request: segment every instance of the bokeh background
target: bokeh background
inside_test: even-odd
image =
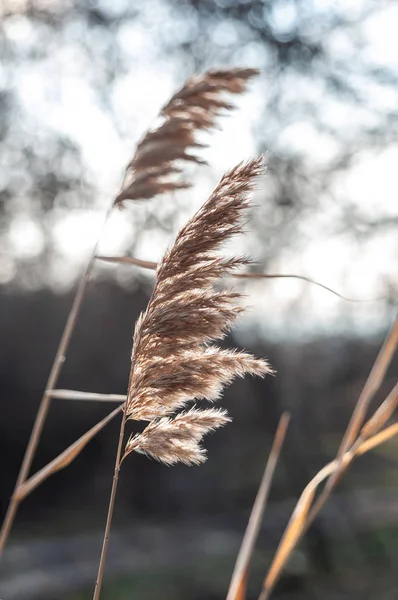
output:
[[[199,0],[92,0],[2,0],[0,7],[0,376],[2,417],[0,421],[1,511],[5,512],[76,285],[135,146],[169,96],[193,73],[216,67],[240,66],[259,67],[261,74],[244,97],[234,99],[236,110],[220,122],[220,130],[203,138],[208,167],[190,167],[193,189],[113,212],[101,239],[101,254],[129,254],[149,260],[159,259],[183,222],[202,204],[222,173],[242,159],[267,151],[269,171],[260,184],[247,234],[233,246],[254,256],[257,271],[301,274],[324,283],[355,302],[344,301],[329,292],[299,280],[263,280],[239,285],[251,309],[227,341],[267,357],[278,372],[274,379],[237,381],[221,400],[233,417],[233,423],[206,441],[210,460],[201,468],[164,467],[140,456],[131,456],[123,465],[103,598],[217,599],[225,597],[235,558],[281,411],[290,409],[292,419],[253,564],[248,597],[255,598],[295,501],[308,480],[336,453],[341,436],[398,304],[398,212],[397,189],[398,131],[398,4],[394,1],[344,0]],[[111,483],[118,424],[112,422],[67,469],[51,478],[22,504],[0,570],[0,595],[3,600],[91,599]],[[357,462],[295,554],[274,596],[279,598],[366,599],[390,600],[398,595],[397,443],[392,442]],[[135,267],[97,264],[59,382],[59,388],[125,394],[134,321],[148,300],[154,276]],[[54,400],[32,469],[41,467],[110,411],[104,404]],[[394,361],[376,401],[385,397],[397,380],[398,360]]]

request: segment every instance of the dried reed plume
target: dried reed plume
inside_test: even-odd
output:
[[[232,351],[209,345],[211,341],[223,338],[243,309],[236,304],[239,294],[224,290],[217,290],[213,285],[218,278],[248,262],[246,258],[236,257],[227,259],[219,257],[216,252],[221,244],[233,235],[242,231],[241,217],[249,205],[249,193],[253,188],[256,179],[263,170],[263,157],[238,166],[226,173],[208,200],[180,232],[172,248],[166,253],[157,270],[157,280],[146,310],[141,314],[135,328],[131,370],[125,414],[131,419],[152,421],[143,432],[129,439],[126,448],[126,454],[133,450],[144,452],[167,464],[182,461],[190,465],[205,461],[204,451],[197,445],[205,433],[226,423],[228,419],[225,412],[212,409],[204,411],[193,409],[172,419],[166,418],[193,399],[217,400],[224,386],[238,376],[243,376],[247,373],[262,376],[271,371],[267,362],[244,352]]]
[[[130,438],[126,446],[125,456],[134,450],[147,454],[168,465],[172,465],[178,462],[182,462],[188,465],[202,463],[205,459],[205,450],[198,445],[203,435],[224,425],[231,420],[225,410],[209,408],[202,411],[194,408],[186,412],[182,412],[172,419],[166,417],[153,420],[146,428],[142,434],[138,434]]]
[[[188,152],[192,149],[204,146],[196,140],[196,133],[201,130],[213,129],[217,118],[223,110],[231,110],[234,106],[220,97],[223,93],[238,94],[244,91],[249,80],[259,72],[255,69],[234,68],[225,70],[212,70],[203,75],[190,78],[162,109],[159,116],[161,120],[160,125],[148,131],[138,145],[134,156],[127,168],[125,182],[121,191],[115,200],[115,204],[122,205],[124,200],[148,199],[160,194],[179,189],[190,187],[190,183],[185,180],[176,180],[175,176],[181,172],[177,161],[204,163],[196,154]]]

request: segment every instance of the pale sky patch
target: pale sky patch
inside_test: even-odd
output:
[[[16,75],[20,99],[25,109],[37,120],[66,135],[80,147],[83,159],[97,186],[97,208],[59,213],[55,216],[52,232],[60,258],[53,270],[57,282],[73,281],[77,266],[81,267],[94,244],[103,221],[105,207],[109,205],[121,182],[124,167],[130,159],[137,141],[154,120],[159,109],[181,82],[176,80],[175,65],[162,64],[161,70],[153,52],[145,25],[135,24],[121,29],[118,34],[123,48],[132,60],[132,69],[117,80],[110,99],[123,132],[117,132],[109,117],[98,104],[92,83],[84,75],[77,48],[63,48],[33,69],[27,65]],[[375,298],[385,274],[397,273],[397,240],[391,235],[374,240],[359,251],[341,235],[331,239],[312,239],[300,255],[285,251],[278,260],[277,266],[283,272],[297,272],[319,280],[353,297]],[[243,98],[232,98],[238,109],[220,121],[222,129],[206,139],[210,146],[203,153],[212,168],[198,173],[194,189],[180,195],[185,205],[180,215],[182,224],[204,201],[219,177],[233,165],[256,154],[255,135],[267,94],[263,81],[258,81]],[[360,156],[350,171],[336,179],[333,189],[335,196],[348,198],[363,214],[376,219],[382,215],[398,216],[397,183],[398,145],[383,151],[376,150]],[[270,309],[273,315],[273,326],[284,327],[285,312],[302,296],[303,282],[282,280],[251,285],[250,303],[254,305],[254,318],[265,325]],[[384,6],[368,20],[364,30],[369,41],[366,51],[369,60],[380,65],[397,65],[398,6]],[[297,120],[282,130],[278,144],[305,153],[317,163],[327,163],[339,151],[332,138],[318,132],[305,120]],[[341,308],[341,301],[324,291],[312,288],[296,326],[308,327],[333,323]],[[112,215],[101,244],[101,253],[118,254],[134,235],[135,219],[132,210]],[[40,230],[33,221],[15,219],[9,234],[9,241],[17,256],[28,257],[40,253],[43,242]],[[351,123],[366,121],[366,115],[338,103],[325,100],[325,113],[331,124],[338,127]],[[156,261],[173,238],[161,235],[141,236],[137,251],[141,257]],[[12,37],[19,44],[28,43],[34,34],[26,20],[9,24]],[[276,27],[288,30],[295,18],[293,3],[286,2],[283,9],[273,15]],[[368,324],[375,320],[375,305],[357,304],[357,318]],[[354,17],[361,1],[337,2]],[[307,92],[322,101],[322,91],[310,85]],[[317,220],[328,216],[313,214],[313,222],[301,224],[310,229]],[[162,4],[151,2],[142,11],[150,13]],[[9,276],[10,270],[4,262],[0,278]],[[375,100],[383,101],[383,90],[374,90]],[[233,34],[224,24],[223,35],[227,38]],[[335,44],[348,44],[347,40],[335,38]],[[312,5],[321,5],[325,11],[328,4],[313,1]],[[394,103],[393,92],[385,102]],[[296,84],[305,87],[304,79]]]

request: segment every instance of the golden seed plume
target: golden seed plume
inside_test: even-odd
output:
[[[203,75],[190,78],[162,109],[159,116],[161,124],[148,131],[138,145],[134,156],[127,168],[125,182],[122,190],[115,200],[115,204],[122,205],[125,200],[149,199],[159,194],[179,189],[190,187],[190,183],[184,180],[177,180],[176,175],[180,173],[179,161],[203,163],[196,154],[188,151],[204,146],[196,140],[196,133],[201,130],[208,130],[215,127],[216,118],[225,110],[231,110],[234,106],[222,98],[223,93],[240,94],[246,89],[248,81],[259,72],[255,69],[234,68],[225,70],[212,70]]]
[[[125,456],[134,451],[146,454],[167,465],[172,465],[179,462],[189,465],[197,465],[206,461],[206,452],[199,444],[205,434],[222,426],[231,420],[227,415],[227,411],[220,409],[212,409],[198,410],[194,408],[188,411],[178,414],[172,419],[166,417],[154,420],[148,425],[142,434],[136,434],[129,439],[126,445]]]
[[[213,284],[221,276],[248,262],[244,257],[222,258],[217,255],[220,244],[242,230],[241,219],[249,204],[249,194],[265,164],[261,157],[238,166],[226,173],[207,201],[179,233],[172,248],[168,251],[158,267],[156,284],[146,310],[140,316],[135,327],[131,370],[126,409],[129,419],[152,421],[142,434],[135,435],[128,443],[125,451],[140,450],[168,464],[176,463],[178,452],[182,462],[196,464],[205,456],[194,433],[189,438],[189,431],[195,432],[194,424],[198,422],[200,410],[188,411],[171,419],[167,417],[194,399],[216,400],[224,387],[236,377],[248,374],[263,376],[271,370],[266,360],[258,359],[247,353],[222,349],[208,343],[224,337],[243,309],[236,304],[240,295],[227,290],[216,289]],[[225,413],[213,412],[206,411],[201,422],[200,435],[225,423]],[[178,430],[184,429],[184,443],[176,442],[175,451],[171,450],[169,442],[160,443],[161,431],[174,440],[170,432],[175,425]],[[211,415],[216,419],[210,427]],[[187,424],[192,416],[191,430]]]

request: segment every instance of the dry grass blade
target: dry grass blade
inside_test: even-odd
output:
[[[246,596],[246,585],[250,563],[253,552],[260,528],[278,458],[283,444],[290,419],[289,413],[284,413],[279,422],[265,469],[252,510],[246,531],[239,551],[226,600],[244,600]]]
[[[35,474],[19,486],[15,492],[15,495],[18,501],[22,500],[52,475],[69,465],[80,453],[93,437],[107,425],[115,416],[121,412],[123,406],[120,406],[89,430],[58,456]]]
[[[224,111],[233,109],[233,105],[223,99],[223,93],[240,94],[245,90],[250,79],[259,72],[254,69],[233,68],[233,69],[209,71],[203,75],[190,78],[162,109],[159,116],[160,124],[147,132],[137,147],[135,154],[127,169],[124,186],[115,200],[115,204],[120,205],[126,200],[148,199],[160,194],[191,186],[187,180],[178,181],[176,177],[181,171],[178,165],[180,161],[199,163],[203,162],[191,150],[203,146],[196,139],[197,131],[213,129],[218,116]]]
[[[398,345],[398,317],[389,332],[372,368],[368,378],[358,400],[338,451],[338,458],[342,456],[353,444],[357,438],[365,419],[368,407],[374,395],[380,387],[395,352]],[[342,464],[341,469],[337,469],[328,481],[312,509],[309,518],[309,524],[313,521],[324,505],[344,470],[344,465]]]
[[[381,297],[370,299],[357,299],[349,298],[343,295],[322,283],[305,276],[294,274],[255,273],[234,273],[231,275],[235,278],[250,279],[276,279],[280,278],[285,279],[296,279],[310,283],[319,287],[346,301],[358,303],[363,302],[370,302],[382,300],[385,297]],[[143,260],[130,256],[109,256],[97,255],[96,259],[104,262],[120,264],[128,264],[151,270],[156,270],[158,266],[157,262]]]
[[[305,489],[293,514],[279,546],[276,554],[265,581],[263,589],[258,600],[265,600],[267,599],[282,571],[289,559],[293,550],[301,536],[305,525],[307,516],[316,492],[316,486],[312,486]]]
[[[326,285],[318,281],[303,275],[293,274],[265,273],[238,273],[233,276],[235,277],[249,279],[295,279],[306,282],[319,287],[331,293],[339,298],[348,302],[356,303],[371,302],[379,301],[385,299],[385,297],[381,296],[369,299],[351,298],[347,297]]]
[[[382,428],[395,411],[398,405],[398,382],[393,389],[374,414],[365,424],[362,428],[360,435],[360,439],[366,439],[372,436]]]
[[[34,423],[12,496],[0,531],[0,557],[3,551],[13,524],[19,504],[16,496],[16,492],[27,479],[44,426],[51,403],[51,397],[47,394],[48,390],[54,389],[56,385],[63,366],[69,345],[80,311],[85,293],[90,279],[102,233],[105,229],[112,207],[110,207],[105,216],[101,230],[78,286],[53,362],[47,382]]]
[[[398,434],[398,423],[388,427],[345,453],[341,458],[337,458],[333,461],[325,466],[309,483],[304,490],[298,502],[283,536],[276,553],[270,568],[264,581],[263,588],[258,600],[266,600],[269,596],[288,561],[294,549],[307,528],[309,510],[317,489],[320,484],[327,478],[340,469],[341,463],[346,468],[356,456],[359,456],[371,450],[377,446],[389,440]]]
[[[394,423],[371,437],[363,441],[355,450],[355,456],[359,456],[388,441],[397,435],[398,435],[398,423]]]
[[[152,270],[156,270],[158,265],[156,262],[139,259],[131,256],[113,256],[97,255],[96,259],[104,262],[120,264],[128,264],[141,267],[147,269]]]
[[[343,454],[354,442],[357,437],[365,418],[367,409],[370,402],[382,383],[388,368],[394,355],[398,345],[398,317],[394,323],[381,349],[363,389],[339,449],[339,454]]]
[[[61,389],[57,389],[53,390],[48,390],[47,395],[53,398],[69,400],[85,401],[116,402],[122,402],[126,401],[127,396],[118,394],[106,394],[86,392],[73,390]]]
[[[249,262],[244,258],[221,258],[217,253],[221,244],[242,230],[241,218],[249,205],[249,195],[264,166],[263,157],[238,166],[225,175],[207,201],[179,233],[172,247],[158,266],[156,283],[146,310],[139,318],[135,328],[131,370],[126,413],[130,419],[152,421],[161,417],[166,418],[195,398],[216,401],[224,387],[236,377],[248,374],[263,376],[271,371],[268,363],[243,352],[224,350],[208,343],[223,338],[243,309],[236,304],[239,294],[224,290],[217,290],[214,285],[218,278]],[[171,437],[171,429],[176,428],[175,439],[183,462],[196,464],[202,461],[203,453],[194,434],[199,416],[190,411],[184,414],[184,420],[190,420],[191,445],[177,443],[183,423],[178,419],[164,419],[148,426],[141,436],[129,442],[126,451],[139,450],[162,460],[159,440],[161,430]],[[220,427],[220,413],[207,413],[207,423],[211,415],[214,419],[213,425],[208,424],[208,429]],[[169,448],[164,447],[163,463],[170,464],[176,461]],[[150,439],[155,444],[151,448]]]

